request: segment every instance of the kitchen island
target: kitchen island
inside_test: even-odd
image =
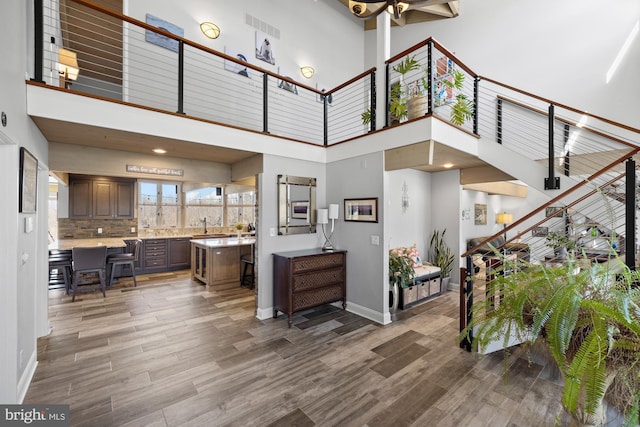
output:
[[[241,272],[241,264],[240,260],[242,255],[253,256],[253,249],[255,242],[255,238],[235,237],[225,238],[197,239],[191,240],[191,265],[192,277],[203,283],[208,287],[213,287],[217,289],[226,289],[238,286],[240,285]]]

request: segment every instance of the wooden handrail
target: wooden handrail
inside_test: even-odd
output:
[[[629,131],[635,133],[640,133],[640,129],[639,129],[596,115],[566,105],[531,93],[497,81],[487,77],[479,75],[480,79],[521,94],[528,96],[532,98],[570,111],[596,119],[603,122]]]
[[[432,37],[428,38],[412,46],[397,54],[385,61],[385,64],[389,64],[394,62],[400,59],[418,49],[423,47],[429,43],[429,42],[433,42],[434,46],[440,51],[448,58],[452,60],[462,69],[474,78],[478,77],[478,74],[476,73],[469,67],[459,59],[454,54]]]
[[[346,85],[345,83],[329,91],[323,91],[296,81],[263,68],[259,67],[247,62],[241,61],[234,57],[199,44],[183,37],[178,36],[172,33],[123,14],[88,0],[70,0],[72,1],[113,17],[172,39],[180,42],[199,50],[219,57],[225,60],[230,61],[253,70],[290,83],[320,95],[325,95],[333,93]],[[375,67],[366,72],[362,73],[348,81],[349,84],[376,69]]]
[[[541,115],[548,118],[548,111],[536,108],[528,105],[516,100],[506,97],[502,95],[497,95],[497,99],[501,100],[536,113]],[[580,125],[581,129],[588,131],[596,135],[601,136],[624,145],[634,148],[637,146],[629,142],[616,137],[612,136],[588,126],[584,125]],[[565,123],[573,126],[578,127],[578,123],[574,121],[556,116],[553,118],[561,123]]]
[[[361,73],[347,81],[332,89],[328,91],[323,92],[319,91],[321,92],[315,91],[317,92],[324,95],[328,95],[333,93],[349,85],[358,80],[359,80],[375,71],[376,71],[376,67],[373,67]]]

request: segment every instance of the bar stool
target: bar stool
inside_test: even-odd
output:
[[[72,263],[72,256],[70,250],[49,250],[49,274],[48,289],[55,289],[64,286],[66,292],[68,295],[71,285]]]
[[[243,265],[243,269],[240,286],[243,287],[246,285],[249,289],[254,289],[254,262],[252,254],[245,254],[241,256],[240,260]],[[250,268],[250,272],[248,271]]]
[[[95,247],[76,247],[72,249],[72,257],[73,275],[71,287],[72,298],[72,302],[75,301],[75,296],[78,291],[78,286],[81,279],[81,274],[98,273],[99,284],[92,283],[93,286],[83,285],[81,292],[88,291],[94,291],[98,289],[102,291],[104,297],[106,297],[106,262],[107,246],[97,246]]]
[[[107,264],[111,266],[109,286],[113,285],[115,268],[118,265],[129,265],[131,270],[134,283],[134,287],[137,287],[135,271],[135,263],[138,261],[139,257],[140,248],[142,243],[142,239],[137,239],[133,244],[133,248],[131,252],[123,253],[112,254],[107,257]]]

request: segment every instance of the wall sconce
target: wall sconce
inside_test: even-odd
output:
[[[215,39],[219,37],[221,31],[219,27],[213,23],[209,22],[204,22],[200,24],[200,28],[203,34],[207,37],[211,39]]]
[[[513,215],[509,213],[503,212],[505,213],[499,213],[497,214],[496,223],[498,224],[502,224],[505,229],[509,223],[510,225],[513,221]],[[506,243],[507,240],[507,236],[505,232],[504,237]]]
[[[321,225],[324,237],[325,237],[325,242],[322,248],[323,251],[333,251],[334,248],[330,240],[334,231],[335,219],[338,219],[339,215],[339,204],[330,204],[328,209],[317,209],[317,223]],[[326,235],[325,225],[329,223],[329,220],[331,220],[331,228],[329,236]]]
[[[315,71],[313,67],[309,66],[304,66],[300,68],[300,70],[302,74],[305,78],[309,79],[313,76]]]
[[[70,80],[77,80],[79,73],[79,69],[77,59],[77,54],[74,52],[60,47],[59,52],[59,56],[58,67],[60,75],[60,87],[66,87],[71,84],[67,82]]]

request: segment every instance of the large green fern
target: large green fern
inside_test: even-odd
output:
[[[626,380],[622,383],[629,388],[625,394],[631,399],[619,406],[629,411],[638,406],[640,379],[640,291],[636,285],[640,278],[639,272],[631,271],[615,255],[610,263],[578,267],[576,261],[571,258],[564,266],[549,268],[538,265],[510,265],[507,259],[502,260],[513,274],[497,278],[491,285],[502,289],[500,303],[495,307],[486,301],[477,302],[472,308],[473,320],[461,334],[460,339],[469,338],[473,330],[476,348],[500,339],[505,345],[514,337],[530,343],[536,341],[545,343],[551,356],[564,376],[562,403],[567,411],[573,414],[583,411],[589,414],[595,413],[607,392],[607,388],[619,369],[626,370]]]

